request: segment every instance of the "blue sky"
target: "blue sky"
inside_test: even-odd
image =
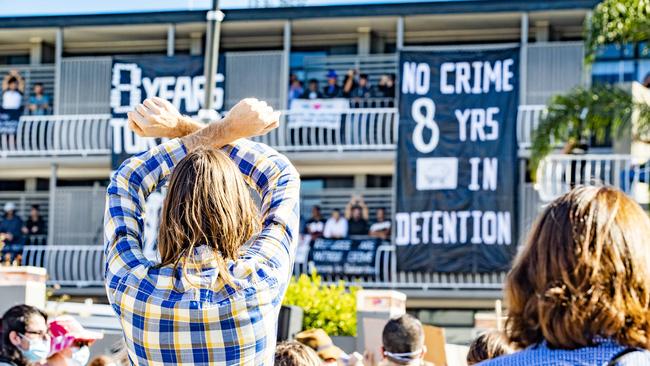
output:
[[[160,11],[198,9],[208,9],[211,5],[211,0],[161,0],[157,1],[147,0],[30,0],[0,0],[0,16],[28,16],[86,14],[136,12]],[[252,3],[263,4],[270,4],[275,7],[282,2],[292,2],[310,6],[318,5],[373,4],[426,2],[432,0],[221,0],[220,3],[223,9],[248,8]]]

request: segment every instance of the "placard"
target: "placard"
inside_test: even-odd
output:
[[[516,229],[517,164],[515,127],[518,102],[518,48],[507,49],[433,52],[401,52],[400,59],[399,139],[398,144],[395,231],[394,241],[397,247],[397,264],[399,270],[430,272],[487,272],[507,270],[516,248]]]
[[[365,275],[375,275],[376,271],[375,260],[378,247],[381,245],[381,240],[372,238],[364,239],[343,239],[337,240],[320,238],[313,241],[310,257],[319,274],[331,274],[354,275],[362,276]]]

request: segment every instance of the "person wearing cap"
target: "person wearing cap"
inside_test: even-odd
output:
[[[68,315],[64,315],[56,318],[50,322],[49,327],[51,337],[51,355],[48,359],[48,366],[85,366],[88,362],[90,358],[90,352],[89,347],[96,341],[103,338],[102,333],[93,332],[86,329],[74,318]]]
[[[329,70],[327,74],[327,85],[323,89],[323,94],[322,92],[324,98],[337,98],[341,97],[341,88],[338,84],[338,77],[337,73],[333,70]]]
[[[23,238],[22,230],[23,222],[16,214],[16,205],[12,202],[7,202],[4,206],[5,217],[0,223],[0,234],[4,234],[6,238],[5,245],[9,246],[5,248],[5,252],[9,252],[14,256],[17,254],[22,252]]]

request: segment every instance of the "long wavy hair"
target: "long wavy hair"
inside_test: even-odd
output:
[[[161,257],[161,266],[182,266],[185,274],[185,264],[191,263],[195,248],[205,244],[214,251],[219,273],[226,284],[234,286],[227,267],[228,260],[235,260],[239,255],[239,250],[256,232],[260,226],[259,213],[243,176],[232,160],[219,150],[213,149],[199,149],[190,153],[178,163],[171,176],[167,194],[164,203],[158,237],[158,245]]]
[[[522,348],[545,341],[551,348],[574,349],[592,345],[600,338],[612,339],[623,346],[649,348],[650,338],[650,219],[637,203],[617,189],[605,187],[578,187],[551,203],[536,221],[506,280],[505,295],[509,313],[506,330],[511,341]]]
[[[27,323],[34,317],[39,316],[44,318],[47,323],[47,315],[36,307],[25,305],[17,305],[6,311],[2,317],[2,343],[0,346],[0,355],[1,357],[9,360],[19,366],[24,366],[28,365],[28,361],[23,356],[21,352],[11,341],[9,337],[12,331],[25,336],[25,334]]]

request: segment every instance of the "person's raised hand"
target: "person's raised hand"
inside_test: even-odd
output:
[[[223,122],[229,136],[236,139],[241,138],[246,138],[265,134],[279,126],[280,111],[274,111],[266,102],[251,98],[246,98],[237,103],[228,113]]]
[[[156,97],[146,99],[143,103],[136,106],[135,110],[127,114],[129,127],[139,136],[144,137],[165,137],[170,138],[181,137],[193,132],[198,128],[193,121],[183,117],[175,107],[168,101],[162,98]]]

